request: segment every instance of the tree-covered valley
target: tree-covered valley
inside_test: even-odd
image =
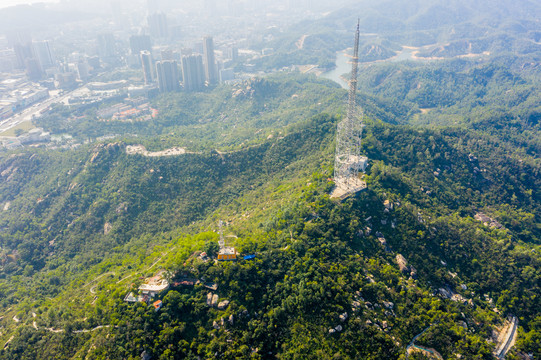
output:
[[[535,359],[541,356],[541,138],[540,133],[541,95],[538,37],[529,51],[504,52],[487,30],[503,31],[512,25],[486,23],[486,19],[457,13],[446,23],[447,13],[436,5],[412,13],[400,24],[401,38],[376,8],[361,18],[361,27],[376,22],[384,38],[377,40],[391,52],[409,40],[412,46],[457,41],[467,33],[494,40],[480,50],[498,52],[484,57],[456,57],[451,46],[425,56],[439,59],[397,62],[367,60],[360,64],[357,102],[364,120],[362,152],[370,160],[364,176],[368,189],[344,200],[331,199],[336,127],[344,115],[347,92],[332,81],[296,72],[281,72],[191,93],[169,93],[150,100],[159,115],[146,122],[99,121],[99,106],[76,110],[60,105],[35,122],[53,135],[70,134],[79,144],[71,147],[32,147],[0,152],[0,359],[493,359],[509,318],[518,320],[518,335],[506,359]],[[337,48],[305,61],[325,61],[350,43],[341,43],[342,35],[328,31],[344,13],[340,12],[314,22],[323,35],[307,43],[307,50],[332,41]],[[285,48],[255,65],[265,68],[283,67],[282,60],[303,62],[306,49],[288,49],[298,34],[292,30],[278,40]],[[125,301],[145,280],[159,273],[172,285],[151,301]],[[237,261],[217,261],[220,219],[226,240],[239,254]],[[507,32],[514,46],[535,35],[530,22]],[[455,37],[440,39],[452,25]],[[162,152],[175,147],[184,151],[173,155]],[[111,140],[95,140],[108,134],[120,134]],[[148,153],[129,151],[140,144]],[[539,8],[523,0],[524,10]],[[401,17],[406,9],[398,8],[393,16]],[[426,28],[437,14],[437,26]],[[162,300],[161,309],[153,306],[154,300]]]

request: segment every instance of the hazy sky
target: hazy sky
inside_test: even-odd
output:
[[[59,0],[0,0],[0,8],[3,8],[16,5],[24,4],[37,3],[41,2],[42,3],[46,2],[48,3],[55,2],[59,2]]]

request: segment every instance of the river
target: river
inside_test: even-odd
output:
[[[349,88],[348,82],[343,79],[342,75],[350,73],[351,69],[351,61],[350,63],[351,55],[348,53],[351,52],[352,48],[347,49],[336,52],[336,57],[335,61],[336,67],[332,70],[321,74],[320,76],[334,81],[345,89]],[[395,56],[387,59],[360,63],[359,66],[382,62],[397,62],[410,60],[419,61],[426,61],[431,59],[416,58],[415,54],[418,50],[418,48],[404,47]]]
[[[351,70],[351,65],[349,61],[350,56],[347,52],[352,48],[337,52],[335,61],[336,67],[332,70],[321,74],[322,77],[332,80],[339,84],[339,85],[345,89],[349,88],[347,81],[345,81],[340,77],[344,74],[348,74]]]

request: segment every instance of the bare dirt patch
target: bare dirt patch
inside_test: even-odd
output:
[[[178,147],[174,147],[166,150],[152,152],[147,150],[144,146],[140,145],[128,145],[126,148],[126,153],[129,155],[139,154],[148,157],[153,157],[172,156],[185,154],[187,153],[186,149]]]

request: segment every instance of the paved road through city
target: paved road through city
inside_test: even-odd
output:
[[[16,114],[5,120],[0,123],[0,136],[2,135],[1,133],[14,127],[25,121],[30,121],[34,115],[39,116],[41,111],[49,107],[51,104],[65,101],[72,93],[74,91],[58,96],[53,96],[41,102],[35,104],[25,109],[21,112]]]

